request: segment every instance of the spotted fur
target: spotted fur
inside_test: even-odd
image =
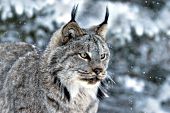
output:
[[[98,108],[99,99],[105,97],[105,92],[102,87],[104,86],[104,81],[107,76],[107,70],[109,59],[110,53],[107,45],[105,41],[106,29],[107,22],[109,14],[107,8],[105,19],[102,23],[96,26],[91,27],[87,29],[81,28],[78,24],[75,19],[78,6],[75,6],[72,11],[71,17],[71,21],[70,21],[54,33],[45,51],[41,53],[34,47],[28,44],[23,43],[13,44],[0,44],[0,108],[0,112],[5,113],[96,113]]]

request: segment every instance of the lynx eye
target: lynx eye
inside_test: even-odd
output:
[[[102,60],[106,58],[106,54],[104,53],[103,55],[102,53],[100,57]]]
[[[79,53],[79,55],[81,58],[90,60],[91,59],[89,55],[85,52],[81,52],[83,53]]]

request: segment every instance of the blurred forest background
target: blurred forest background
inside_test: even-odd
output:
[[[112,86],[109,90],[110,97],[103,100],[100,104],[99,113],[170,113],[170,0],[93,0],[29,0],[0,0],[0,42],[16,42],[23,41],[37,46],[43,50],[46,46],[53,33],[65,23],[70,20],[70,13],[73,5],[79,3],[79,7],[77,16],[77,20],[81,27],[87,27],[101,23],[104,17],[106,5],[107,7],[108,5],[110,14],[109,21],[109,30],[107,36],[107,40],[111,53],[111,57],[109,69],[109,75],[113,80]]]

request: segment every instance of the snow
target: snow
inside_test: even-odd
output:
[[[53,4],[55,3],[55,0],[48,0],[48,2],[47,0],[48,4],[52,5]]]
[[[133,27],[135,27],[135,31],[138,36],[142,36],[144,33],[144,29],[142,24],[141,23],[137,23],[134,25],[137,25]]]
[[[170,99],[170,77],[168,77],[166,81],[162,86],[159,92],[159,93],[158,97],[159,101],[166,101]]]
[[[169,113],[163,110],[162,109],[159,101],[158,100],[151,97],[150,98],[146,98],[145,101],[143,101],[141,100],[140,104],[141,104],[139,108],[137,108],[141,110],[141,112],[148,113]]]
[[[23,14],[24,10],[24,8],[21,2],[15,1],[17,2],[15,2],[17,7],[15,7],[16,13],[19,15]]]
[[[145,84],[143,80],[138,80],[140,79],[130,77],[126,75],[127,76],[121,77],[120,77],[118,81],[122,81],[121,82],[124,86],[125,87],[127,88],[125,89],[130,89],[136,92],[140,93],[144,91]]]

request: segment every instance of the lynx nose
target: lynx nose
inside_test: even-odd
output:
[[[93,69],[93,73],[94,71],[96,75],[98,75],[104,70],[101,68],[97,68]]]

